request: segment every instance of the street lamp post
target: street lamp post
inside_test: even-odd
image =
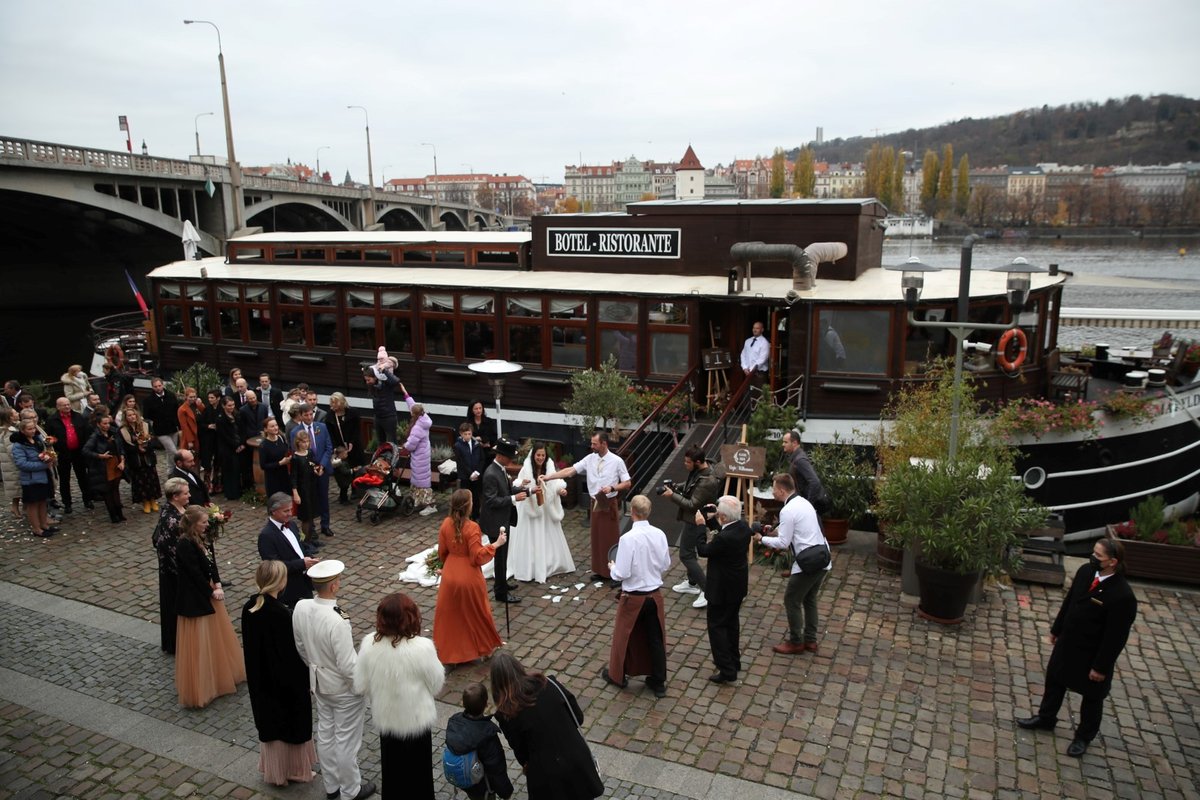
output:
[[[240,167],[236,160],[233,137],[223,49],[219,27],[214,22],[203,20],[183,20],[184,24],[206,24],[212,26],[217,33],[218,39],[218,56],[226,135],[227,157],[230,174],[231,191],[233,196],[234,232],[244,228],[244,210],[241,186],[241,178]]]
[[[522,365],[500,359],[490,359],[477,363],[469,364],[468,368],[477,373],[486,375],[493,389],[496,408],[496,417],[497,437],[501,436],[502,432],[501,425],[501,401],[505,379],[509,375],[523,370]]]
[[[203,113],[196,114],[194,120],[194,128],[196,148],[196,155],[201,157],[201,152],[200,141],[198,131],[198,121],[200,117],[215,115],[215,112],[201,112]]]
[[[316,151],[316,155],[315,159],[316,163],[316,173],[318,182],[322,181],[321,175],[322,175],[320,167],[320,152],[325,149],[331,149],[331,146],[319,146]]]
[[[371,226],[375,224],[375,201],[371,145],[369,123],[369,115],[367,109],[360,105],[348,105],[346,109],[358,109],[363,111],[364,115],[366,138],[368,165],[368,177],[369,185],[368,189],[369,201],[368,210],[366,216],[366,226]]]
[[[422,142],[420,146],[427,146],[431,147],[433,151],[434,187],[434,218],[433,223],[436,224],[440,218],[439,208],[440,194],[440,183],[438,179],[437,150],[435,144]]]
[[[1031,273],[1046,271],[1031,265],[1023,258],[1017,257],[1012,263],[991,270],[1008,274],[1006,289],[1012,316],[1011,324],[969,322],[971,268],[973,247],[979,236],[972,234],[964,238],[961,251],[956,320],[952,322],[917,320],[914,313],[924,285],[924,273],[942,271],[938,268],[924,264],[914,256],[901,265],[887,267],[887,269],[902,272],[901,289],[908,311],[907,322],[912,327],[948,330],[956,338],[950,432],[949,437],[949,461],[953,462],[957,456],[961,401],[960,393],[966,337],[974,331],[1004,331],[1019,327],[1019,316],[1025,306],[1031,284]]]

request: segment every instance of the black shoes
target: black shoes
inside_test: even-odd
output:
[[[517,583],[514,581],[506,581],[506,585],[509,590],[515,590],[519,588]]]
[[[367,781],[361,784],[360,789],[353,799],[354,800],[363,800],[375,794],[376,790],[376,786],[374,782]]]
[[[95,507],[93,501],[89,500],[85,500],[84,503],[85,508],[89,510],[94,510]]]
[[[63,514],[72,514],[73,512],[72,506],[69,504],[63,506]]]
[[[619,682],[613,679],[608,671],[607,666],[603,666],[600,671],[601,677],[609,684],[622,688],[627,688],[627,680]]]
[[[1068,756],[1079,758],[1083,756],[1088,748],[1089,742],[1081,739],[1076,739],[1071,742],[1066,752]]]
[[[657,699],[664,699],[667,695],[666,684],[657,686],[646,683],[647,687],[651,689]]]
[[[732,683],[737,680],[736,675],[731,677],[718,672],[710,676],[708,680],[713,683],[718,684]]]
[[[514,604],[521,602],[521,598],[514,594],[508,594],[503,597],[497,597],[496,600],[503,603]]]
[[[1017,719],[1016,723],[1020,728],[1030,730],[1053,730],[1057,724],[1057,720],[1044,717],[1039,715],[1035,715],[1024,719]]]
[[[326,528],[321,530],[320,535],[324,537],[331,537],[336,534],[330,529]]]

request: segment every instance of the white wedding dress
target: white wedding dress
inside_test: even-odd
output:
[[[527,499],[517,503],[518,523],[510,534],[508,568],[517,580],[544,583],[548,576],[575,571],[575,565],[561,526],[564,513],[559,492],[566,484],[562,479],[546,482],[545,503],[539,506],[535,495],[531,493]],[[525,479],[531,488],[536,487],[530,454],[516,480],[519,485]],[[553,461],[547,457],[546,473],[555,472]]]

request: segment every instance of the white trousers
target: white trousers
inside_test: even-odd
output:
[[[366,707],[365,697],[351,694],[329,695],[314,693],[317,713],[316,746],[326,793],[331,794],[340,790],[343,800],[350,800],[356,796],[360,788],[361,778],[357,757],[361,745]]]
[[[162,445],[167,455],[173,457],[178,450],[177,441],[176,441],[178,434],[164,435],[159,435],[157,438]]]

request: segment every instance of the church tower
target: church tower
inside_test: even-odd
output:
[[[685,153],[675,172],[675,200],[697,200],[704,199],[705,193],[705,171],[693,150],[690,143]]]

